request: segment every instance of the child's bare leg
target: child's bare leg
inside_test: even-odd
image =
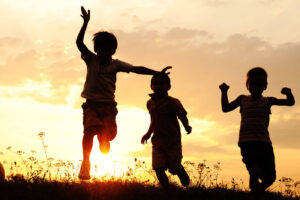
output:
[[[182,185],[186,187],[189,185],[190,181],[190,179],[188,175],[183,166],[181,166],[181,167],[177,174],[179,178]]]
[[[83,154],[83,160],[85,161],[89,161],[90,155],[92,149],[93,143],[93,139],[94,135],[92,134],[84,134],[82,142]]]
[[[249,186],[251,190],[251,192],[257,192],[258,188],[259,188],[259,184],[260,184],[258,179],[259,178],[255,176],[250,174]]]
[[[163,188],[168,189],[169,185],[169,181],[164,169],[155,169],[156,175],[159,181],[159,182]]]
[[[107,154],[110,150],[110,142],[106,136],[105,137],[105,133],[101,132],[103,133],[98,134],[97,136],[99,143],[99,147],[102,154]]]
[[[90,179],[90,159],[89,161],[91,151],[92,149],[93,143],[93,139],[94,135],[90,132],[85,132],[83,138],[82,142],[83,154],[83,159],[80,170],[79,175],[78,175],[81,180],[86,180]]]
[[[249,186],[251,190],[252,193],[259,193],[263,192],[262,185],[259,181],[259,180],[262,176],[262,174],[260,173],[262,173],[261,169],[257,166],[253,166],[249,172],[250,176],[249,182]]]

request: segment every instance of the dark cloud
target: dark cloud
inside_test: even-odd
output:
[[[225,80],[231,87],[229,91],[229,99],[233,99],[241,93],[247,93],[245,86],[245,76],[249,68],[259,65],[265,67],[269,74],[269,85],[265,95],[279,96],[281,87],[288,86],[295,89],[299,86],[298,75],[300,71],[299,65],[300,43],[290,43],[274,46],[262,38],[238,34],[232,35],[222,42],[215,42],[211,40],[212,34],[205,30],[189,29],[175,27],[163,34],[156,31],[140,30],[133,32],[126,32],[119,30],[112,30],[118,38],[119,46],[116,56],[120,59],[135,65],[140,65],[159,70],[168,65],[172,65],[171,76],[172,88],[169,93],[182,101],[191,116],[201,118],[211,114],[215,120],[224,120],[239,115],[221,114],[218,85]],[[35,81],[50,81],[53,90],[61,91],[65,90],[63,100],[68,93],[68,86],[74,83],[84,85],[79,81],[85,78],[85,64],[81,61],[75,45],[69,55],[64,54],[64,42],[59,42],[42,50],[28,50],[9,58],[1,66],[0,85],[5,86],[15,86],[23,84],[28,79]],[[120,104],[131,105],[133,101],[132,96],[135,96],[135,106],[145,108],[145,103],[151,90],[149,86],[150,76],[120,73],[118,77],[116,98]],[[46,56],[46,61],[39,61],[41,56]],[[195,38],[201,37],[200,42]],[[188,40],[193,42],[184,42]]]
[[[4,64],[0,65],[0,69],[2,73],[0,73],[0,84],[3,86],[16,86],[22,84],[27,80],[29,79],[39,81],[41,80],[39,76],[39,70],[36,64],[37,64],[38,57],[39,57],[37,52],[33,50],[29,50],[19,54],[12,58],[9,58]]]
[[[1,38],[0,39],[0,48],[5,48],[9,47],[8,48],[17,46],[21,44],[21,40],[17,38],[11,37],[3,37]]]
[[[177,41],[177,42],[189,40],[193,39],[199,36],[208,39],[212,39],[214,35],[204,30],[189,29],[179,28],[181,27],[176,27],[171,29],[166,33],[165,33],[163,38],[164,42],[173,41]]]
[[[32,81],[36,84],[38,83],[42,84],[46,82],[50,83],[50,88],[44,88],[53,95],[50,96],[41,94],[39,90],[26,90],[13,93],[6,91],[2,91],[2,96],[8,97],[29,98],[42,103],[58,104],[62,104],[66,103],[66,98],[69,94],[70,86],[76,84],[82,84],[80,80],[85,74],[85,68],[84,64],[80,62],[80,58],[76,58],[65,55],[63,52],[59,52],[55,50],[51,52],[40,53],[34,50],[28,50],[24,52],[7,59],[5,63],[0,65],[0,69],[2,72],[0,75],[0,85],[3,87],[8,86],[6,87],[20,88],[28,83],[28,81]],[[49,61],[42,61],[40,60],[44,55]]]
[[[299,129],[300,119],[300,108],[299,106],[295,107],[277,107],[273,106],[272,109],[273,112],[276,111],[276,113],[271,115],[271,122],[269,130],[271,139],[272,139],[274,145],[280,148],[282,148],[299,149],[300,147],[299,143],[300,139]],[[274,114],[274,122],[272,122],[272,118]]]

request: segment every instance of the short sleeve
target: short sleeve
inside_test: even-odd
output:
[[[84,48],[82,52],[81,53],[81,57],[85,62],[87,65],[89,64],[95,55],[96,54],[92,53],[84,44]]]
[[[120,60],[116,60],[117,62],[117,72],[125,72],[129,73],[132,69],[134,67],[130,64]]]
[[[185,116],[187,115],[187,111],[186,111],[181,103],[178,99],[173,99],[173,103],[171,104],[173,104],[173,108],[176,114],[176,115],[180,117],[181,116]]]

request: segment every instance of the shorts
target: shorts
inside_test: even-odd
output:
[[[241,154],[243,158],[242,160],[245,164],[248,171],[251,177],[251,173],[254,169],[255,168],[259,168],[263,174],[261,175],[265,177],[259,177],[260,178],[266,178],[271,180],[275,180],[276,176],[275,163],[275,159],[272,144],[268,142],[250,141],[248,142],[244,142],[239,145],[241,149]]]
[[[182,159],[182,152],[181,143],[177,144],[173,144],[168,146],[160,147],[156,147],[154,144],[152,147],[152,167],[154,170],[157,169],[162,169],[166,170],[168,169],[170,173],[175,174],[176,174],[180,171],[182,167],[181,163]]]
[[[101,135],[101,137],[107,138],[105,139],[109,141],[110,141],[114,139],[117,133],[116,114],[117,116],[118,111],[116,107],[116,103],[104,102],[96,102],[88,100],[86,102],[82,104],[83,114],[83,120],[84,134]]]

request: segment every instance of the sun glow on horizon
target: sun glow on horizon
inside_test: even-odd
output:
[[[103,176],[108,175],[116,177],[121,175],[120,169],[118,168],[117,167],[121,159],[120,157],[113,155],[112,155],[109,153],[105,155],[101,153],[98,151],[93,151],[91,154],[90,158],[91,164],[91,174],[93,174],[95,176]]]

